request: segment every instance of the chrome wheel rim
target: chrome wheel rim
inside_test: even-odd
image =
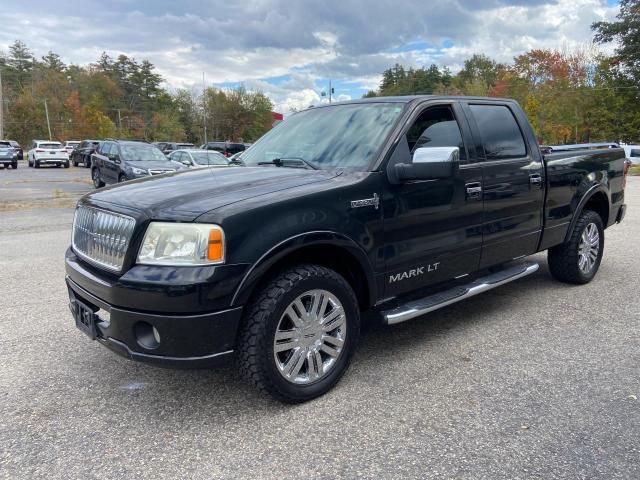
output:
[[[98,171],[94,169],[92,173],[94,185],[95,186],[97,187],[99,183]]]
[[[578,265],[581,272],[587,274],[591,272],[597,260],[600,247],[600,237],[598,229],[594,223],[590,223],[583,231],[579,246],[579,250]]]
[[[332,369],[343,352],[346,335],[346,317],[343,306],[336,296],[328,291],[319,289],[307,291],[296,298],[285,310],[279,321],[275,334],[273,345],[274,358],[278,370],[285,380],[296,384],[307,384],[316,382],[325,377]]]

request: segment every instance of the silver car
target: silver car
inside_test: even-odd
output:
[[[211,150],[189,149],[183,149],[172,152],[168,157],[170,160],[181,163],[189,168],[216,167],[225,167],[229,166],[229,159],[219,152]]]

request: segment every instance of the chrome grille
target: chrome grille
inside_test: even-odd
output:
[[[72,244],[75,252],[84,259],[112,271],[121,271],[124,260],[135,225],[135,221],[132,217],[91,207],[79,206],[76,210],[74,219]]]

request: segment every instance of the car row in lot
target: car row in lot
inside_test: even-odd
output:
[[[183,149],[172,151],[168,157],[155,145],[140,141],[122,140],[108,140],[100,143],[96,150],[91,156],[91,175],[94,186],[100,188],[107,184],[121,183],[128,180],[173,172],[189,168],[218,167],[225,167],[229,165],[228,159],[218,152],[195,149]]]

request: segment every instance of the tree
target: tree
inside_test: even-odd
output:
[[[45,68],[53,71],[62,72],[66,69],[66,66],[59,55],[51,51],[49,51],[47,55],[42,57],[42,63]]]
[[[615,51],[616,55],[616,59],[620,62],[621,71],[632,79],[636,85],[640,86],[640,0],[620,0],[620,12],[616,17],[619,21],[611,22],[596,22],[592,24],[592,28],[596,33],[594,39],[597,43],[604,43],[617,42],[618,45]]]

